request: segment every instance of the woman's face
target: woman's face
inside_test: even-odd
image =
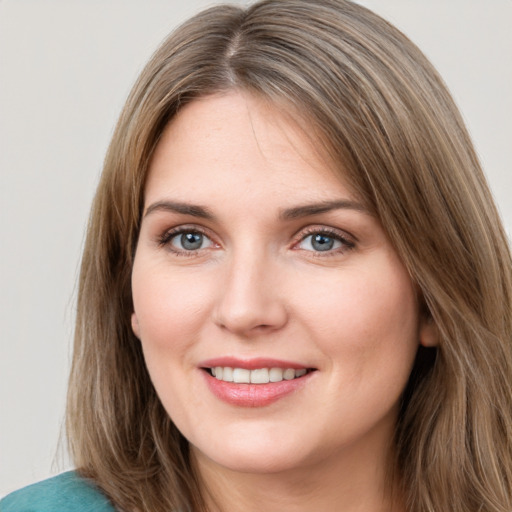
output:
[[[278,111],[250,96],[234,92],[197,100],[183,109],[167,128],[155,151],[145,191],[145,205],[132,276],[134,308],[132,323],[135,334],[140,338],[147,366],[158,395],[175,424],[191,444],[198,462],[246,472],[272,472],[349,459],[360,465],[379,464],[389,448],[396,420],[399,400],[411,370],[417,347],[427,328],[419,321],[415,287],[380,225],[345,184],[314,151],[308,138]]]

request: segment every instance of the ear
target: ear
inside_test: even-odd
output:
[[[133,312],[131,316],[131,324],[132,330],[136,337],[140,339],[140,328],[137,316],[135,312]]]
[[[432,318],[429,314],[423,314],[420,319],[419,330],[419,341],[421,346],[428,347],[434,347],[438,346],[439,340],[438,332],[437,327]]]

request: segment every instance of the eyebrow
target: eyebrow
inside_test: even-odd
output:
[[[208,208],[198,205],[174,201],[159,201],[150,205],[145,211],[144,216],[145,217],[154,212],[161,211],[177,213],[212,220],[214,216]]]
[[[284,220],[289,220],[304,217],[316,215],[339,209],[348,209],[357,211],[366,214],[370,214],[369,210],[361,204],[355,201],[349,200],[333,200],[331,201],[327,201],[290,208],[283,210],[280,214],[280,218]]]
[[[370,213],[368,209],[361,204],[351,200],[332,200],[309,204],[285,209],[280,212],[279,218],[283,220],[291,220],[304,217],[317,215],[339,209],[348,209],[357,211],[368,214]],[[216,219],[213,214],[207,207],[181,202],[164,200],[155,202],[148,207],[144,213],[144,217],[158,211],[177,213],[210,220]]]

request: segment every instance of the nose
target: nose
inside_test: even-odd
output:
[[[244,254],[233,257],[227,266],[215,312],[215,322],[223,329],[242,337],[248,338],[265,333],[269,333],[280,329],[288,322],[288,314],[285,301],[284,281],[276,263],[271,261],[260,253],[259,256],[254,254],[250,255]]]

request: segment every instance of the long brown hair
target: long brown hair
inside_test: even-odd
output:
[[[147,65],[130,94],[116,128],[93,205],[81,268],[74,352],[68,397],[67,426],[71,451],[80,473],[94,480],[119,509],[127,511],[204,510],[201,488],[188,456],[188,446],[160,404],[145,367],[140,345],[130,329],[132,307],[130,276],[140,222],[145,179],[151,156],[165,126],[183,105],[199,97],[234,88],[254,93],[307,119],[317,140],[379,219],[422,294],[424,312],[436,326],[440,345],[434,349],[420,349],[404,398],[396,435],[396,451],[400,477],[409,512],[511,512],[512,504],[512,265],[506,237],[464,124],[440,77],[420,51],[399,31],[368,10],[347,0],[266,0],[245,9],[229,6],[212,7],[185,23],[166,40]]]

